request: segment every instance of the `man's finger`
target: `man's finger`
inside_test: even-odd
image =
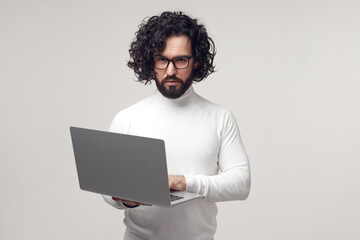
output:
[[[119,201],[126,204],[126,205],[133,206],[138,205],[147,206],[151,206],[153,205],[137,202],[131,201],[115,197],[113,197],[111,198],[115,201]]]

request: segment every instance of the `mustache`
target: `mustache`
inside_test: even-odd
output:
[[[175,76],[169,76],[165,78],[164,81],[171,81],[169,80],[174,81],[178,82],[183,83],[183,81]]]

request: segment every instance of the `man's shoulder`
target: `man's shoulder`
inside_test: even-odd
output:
[[[199,96],[197,102],[196,102],[199,107],[205,111],[208,111],[213,112],[219,115],[230,115],[232,114],[230,109],[227,107],[213,102],[201,96]]]
[[[150,104],[151,100],[151,96],[146,98],[145,98],[126,108],[121,110],[117,113],[113,119],[110,127],[110,131],[115,132],[123,133],[127,133],[130,127],[132,122],[135,120],[144,119],[148,114]]]
[[[126,119],[130,119],[137,115],[141,114],[147,111],[148,110],[151,103],[152,96],[149,96],[121,110],[116,114],[114,120],[119,119],[125,120]]]
[[[134,113],[138,111],[142,111],[146,109],[150,104],[152,100],[152,96],[147,96],[149,97],[144,98],[133,104],[119,111],[118,114],[126,115]]]

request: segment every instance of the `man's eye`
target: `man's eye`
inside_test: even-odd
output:
[[[169,61],[165,58],[157,58],[156,61],[161,62],[166,62]]]
[[[176,58],[175,61],[178,62],[186,62],[187,60],[187,58]]]

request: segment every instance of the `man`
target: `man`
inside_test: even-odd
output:
[[[250,188],[250,173],[248,160],[242,143],[236,121],[230,111],[225,108],[212,103],[196,94],[192,86],[193,81],[200,82],[214,71],[213,59],[215,54],[214,44],[203,25],[199,25],[197,21],[180,12],[165,12],[158,16],[152,17],[141,25],[131,45],[129,67],[133,69],[140,82],[148,83],[155,79],[157,90],[155,94],[118,113],[111,124],[110,131],[161,139],[165,140],[170,190],[185,190],[203,195],[205,199],[198,199],[167,209],[129,201],[108,196],[103,196],[106,202],[119,209],[125,209],[125,217],[124,222],[127,227],[124,239],[154,239],[158,240],[183,239],[212,239],[216,230],[217,201],[242,200],[247,198]]]

